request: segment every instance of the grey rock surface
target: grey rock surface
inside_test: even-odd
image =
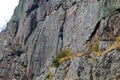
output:
[[[120,34],[120,0],[20,0],[18,5],[15,10],[13,15],[10,21],[8,22],[6,30],[0,32],[0,80],[120,80],[120,55],[119,51],[120,47],[120,38],[119,40]],[[53,60],[57,57],[59,52],[65,50],[69,50],[71,54],[66,57],[62,57],[63,60],[58,67],[54,67]],[[85,53],[81,56],[80,54]]]

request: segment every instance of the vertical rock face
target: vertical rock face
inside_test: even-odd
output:
[[[19,3],[14,12],[14,14],[9,22],[6,30],[0,33],[0,80],[120,80],[120,54],[119,50],[120,46],[120,0],[20,0]],[[62,58],[62,62],[56,67],[52,66],[54,65],[53,60],[59,55],[59,51],[64,51],[68,49],[71,54],[66,56],[67,57]]]

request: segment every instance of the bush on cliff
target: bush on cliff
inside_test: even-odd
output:
[[[63,51],[59,51],[57,56],[55,56],[57,57],[53,59],[53,64],[56,68],[57,67],[60,65],[61,62],[62,64],[61,59],[66,57],[70,55],[70,51],[69,50],[65,50]]]

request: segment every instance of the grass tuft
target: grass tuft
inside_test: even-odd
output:
[[[56,56],[56,58],[53,59],[53,63],[55,67],[58,67],[60,65],[60,63],[62,63],[66,59],[67,56],[70,56],[71,52],[69,50],[59,51],[57,56]],[[65,59],[63,60],[64,57]],[[62,59],[62,60],[61,60]]]

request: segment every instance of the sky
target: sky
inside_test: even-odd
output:
[[[3,28],[4,30],[4,26],[5,27],[7,23],[10,19],[13,14],[15,8],[18,4],[19,0],[0,0],[0,32]]]

